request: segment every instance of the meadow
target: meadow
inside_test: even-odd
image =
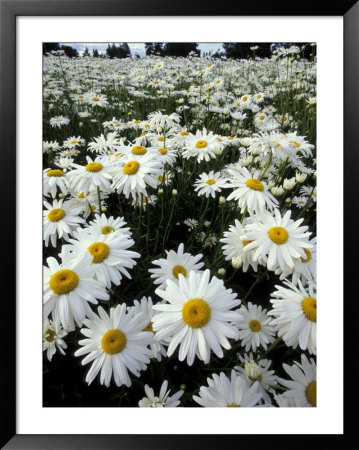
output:
[[[300,47],[278,48],[270,58],[253,57],[239,60],[207,56],[124,58],[67,57],[59,52],[43,57],[43,374],[43,405],[61,407],[316,407],[316,57],[302,58]]]

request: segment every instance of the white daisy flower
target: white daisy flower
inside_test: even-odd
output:
[[[223,281],[215,277],[210,280],[210,272],[207,270],[201,273],[189,272],[187,279],[179,273],[179,284],[167,279],[167,286],[165,290],[159,288],[154,292],[170,304],[156,304],[152,308],[161,312],[153,317],[153,329],[156,333],[157,338],[169,340],[167,355],[171,356],[180,344],[178,359],[182,362],[187,356],[187,364],[191,366],[196,356],[205,363],[209,363],[211,349],[219,358],[223,357],[222,347],[228,349],[232,347],[227,338],[238,339],[239,332],[231,323],[240,320],[241,316],[238,311],[230,311],[241,303],[231,289],[225,289]]]
[[[56,116],[50,119],[50,125],[54,128],[60,128],[65,125],[67,125],[70,121],[67,117],[61,116]]]
[[[51,195],[54,199],[57,194],[57,188],[59,188],[63,195],[68,194],[69,184],[64,171],[57,169],[53,169],[48,168],[43,171],[43,196],[47,196]]]
[[[47,360],[51,361],[53,356],[57,349],[62,355],[66,355],[63,349],[67,349],[67,345],[63,339],[68,334],[59,324],[55,324],[47,318],[45,317],[43,327],[43,351],[46,351]]]
[[[240,331],[241,347],[245,347],[245,351],[251,350],[255,351],[261,347],[267,350],[267,345],[275,341],[275,332],[274,327],[270,325],[271,319],[267,314],[267,310],[262,308],[260,305],[254,305],[250,302],[248,302],[248,308],[242,305],[239,311],[243,318],[235,324]]]
[[[266,264],[268,269],[274,271],[279,266],[282,271],[286,271],[288,267],[294,269],[294,258],[307,258],[304,249],[311,249],[313,245],[309,243],[308,238],[311,233],[307,231],[309,226],[300,226],[304,219],[303,218],[296,221],[290,219],[291,213],[289,209],[282,218],[279,210],[274,209],[274,217],[269,211],[264,211],[257,222],[246,224],[243,240],[253,241],[244,247],[244,252],[254,249],[253,260],[256,261],[261,257]]]
[[[299,345],[302,350],[308,350],[310,354],[316,354],[316,328],[317,306],[315,286],[310,284],[306,290],[298,279],[298,287],[286,280],[283,282],[287,287],[276,285],[277,290],[270,295],[275,298],[270,300],[274,308],[267,313],[276,318],[271,321],[271,325],[275,327],[278,332],[278,336],[283,338],[283,340],[287,346],[295,348]]]
[[[179,398],[183,395],[184,391],[180,390],[173,395],[169,397],[170,390],[167,391],[168,383],[166,379],[162,384],[160,390],[159,397],[155,396],[153,389],[146,384],[144,389],[147,396],[140,400],[138,404],[139,407],[178,407],[180,403]]]
[[[301,356],[301,364],[296,361],[295,360],[292,366],[286,364],[282,364],[284,369],[292,380],[288,380],[281,378],[278,379],[279,383],[288,388],[288,390],[280,396],[290,402],[294,402],[296,407],[317,407],[317,393],[316,370],[316,363],[311,357],[309,361],[304,353]]]
[[[262,394],[258,392],[258,381],[254,382],[251,387],[248,386],[244,379],[236,374],[235,370],[231,370],[231,376],[229,379],[222,371],[219,376],[213,373],[212,378],[207,378],[208,386],[209,387],[201,386],[199,392],[199,396],[193,396],[193,399],[200,405],[204,407],[253,407],[257,405],[262,396]]]
[[[194,256],[188,253],[184,253],[184,244],[180,242],[177,252],[173,250],[167,251],[166,249],[167,259],[162,258],[153,261],[152,264],[160,267],[149,269],[152,278],[154,278],[154,284],[160,284],[159,288],[165,288],[167,285],[167,281],[170,280],[178,284],[179,274],[181,274],[186,278],[190,271],[199,271],[204,266],[204,262],[199,262],[204,255],[200,254]]]
[[[105,95],[96,93],[94,92],[90,92],[85,95],[85,101],[90,105],[93,107],[95,106],[104,107],[108,105],[107,97]]]
[[[53,200],[52,205],[46,201],[42,202],[46,208],[43,212],[43,238],[45,242],[45,246],[48,247],[49,241],[51,239],[52,247],[56,247],[57,238],[63,238],[68,241],[70,236],[79,225],[85,222],[85,220],[78,216],[80,209],[70,203],[70,201],[57,200]]]
[[[92,258],[92,262],[91,266],[94,270],[94,276],[105,288],[110,288],[112,283],[119,285],[122,279],[122,274],[131,279],[131,276],[127,270],[129,267],[131,270],[136,263],[133,258],[139,258],[141,254],[126,249],[134,245],[134,241],[119,233],[113,233],[105,234],[96,232],[88,228],[84,229],[79,229],[73,233],[75,239],[69,239],[70,244],[65,245],[71,251],[74,258],[80,257],[84,254],[90,254]]]
[[[79,193],[83,192],[84,196],[90,191],[97,191],[97,187],[102,191],[109,193],[111,192],[111,185],[113,168],[105,161],[100,156],[96,157],[94,161],[88,156],[86,158],[88,163],[85,167],[77,164],[72,164],[76,169],[69,171],[67,175],[69,179],[70,187],[72,189]]]
[[[74,148],[81,146],[85,144],[85,139],[81,138],[81,136],[71,136],[63,142],[63,147],[71,149]]]
[[[128,238],[131,238],[132,234],[129,227],[125,227],[127,224],[124,219],[124,217],[120,217],[114,218],[113,216],[107,217],[104,213],[100,216],[99,214],[95,214],[95,220],[90,221],[86,226],[88,227],[90,232],[98,233],[102,234],[107,235],[111,233],[118,233]]]
[[[161,162],[159,158],[153,156],[153,154],[149,152],[142,155],[137,155],[132,153],[122,160],[123,166],[114,176],[112,187],[114,189],[119,193],[123,192],[126,198],[129,198],[130,194],[134,199],[140,194],[147,196],[146,186],[148,185],[156,189],[158,183],[153,176],[161,174],[163,170]]]
[[[227,200],[236,200],[243,213],[247,209],[250,214],[259,213],[267,209],[272,210],[278,207],[278,202],[270,192],[267,183],[259,179],[260,173],[257,171],[252,175],[246,168],[242,167],[240,172],[229,169],[228,170],[230,176],[228,186],[229,187],[236,188],[228,195]]]
[[[78,326],[81,326],[85,317],[92,317],[93,313],[88,303],[98,304],[97,299],[104,300],[108,300],[109,296],[102,285],[93,278],[93,270],[90,266],[91,258],[89,254],[82,255],[83,257],[73,261],[69,252],[63,246],[62,253],[62,262],[60,265],[55,258],[51,257],[47,258],[47,263],[50,267],[44,267],[43,278],[44,287],[43,288],[43,309],[44,317],[46,317],[51,313],[56,327],[60,325],[67,331],[75,330],[74,322],[74,318]]]
[[[85,319],[84,322],[85,327],[81,329],[81,333],[87,338],[79,341],[80,349],[75,352],[75,356],[79,356],[88,355],[80,362],[83,365],[93,362],[87,374],[85,381],[90,385],[100,371],[100,383],[109,387],[112,376],[117,386],[127,385],[127,387],[131,386],[131,381],[128,370],[138,378],[140,375],[140,371],[145,369],[147,364],[150,362],[151,351],[147,346],[153,341],[152,333],[142,331],[146,325],[147,319],[144,314],[140,313],[134,317],[130,314],[126,314],[126,304],[120,304],[115,308],[111,308],[109,316],[101,306],[98,309],[98,315],[94,315],[93,320]]]
[[[206,128],[203,128],[203,131],[197,130],[196,135],[190,134],[186,136],[186,139],[183,144],[185,149],[181,155],[186,159],[193,157],[197,158],[197,162],[204,160],[209,161],[216,158],[215,149],[221,146],[217,139],[218,135],[214,135],[212,131],[207,132]]]
[[[195,189],[198,193],[198,195],[205,195],[207,199],[211,195],[214,199],[217,192],[221,192],[221,188],[227,187],[227,180],[221,176],[220,172],[215,173],[212,169],[208,174],[204,172],[198,176],[201,177],[194,183]]]

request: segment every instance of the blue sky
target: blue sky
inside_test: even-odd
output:
[[[97,49],[100,53],[105,53],[108,43],[75,43],[68,42],[59,44],[63,44],[68,45],[76,49],[80,54],[84,51],[87,46],[91,54],[93,49]],[[223,50],[222,43],[199,43],[198,47],[201,51],[201,53],[206,52],[213,50],[215,53],[218,49]],[[141,56],[145,56],[145,50],[144,43],[128,43],[131,50],[132,55],[137,53]],[[119,44],[118,42],[114,44]]]

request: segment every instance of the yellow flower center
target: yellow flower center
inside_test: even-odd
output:
[[[207,147],[208,144],[207,141],[203,140],[199,140],[199,142],[198,140],[195,146],[200,149],[203,148]]]
[[[79,195],[78,193],[78,198],[82,198],[80,199],[84,198],[84,194],[82,191]]]
[[[137,146],[132,147],[132,150],[131,150],[133,154],[139,155],[143,155],[147,153],[147,151],[145,147],[139,145]]]
[[[101,344],[102,348],[105,353],[112,355],[119,353],[125,348],[127,341],[126,335],[120,330],[116,329],[112,329],[105,333],[102,339]]]
[[[144,131],[146,132],[143,132],[139,135],[142,137],[148,134],[148,132]]]
[[[244,247],[250,243],[254,241],[252,240],[243,240],[242,243],[243,247]]]
[[[179,274],[182,274],[185,278],[187,274],[187,272],[186,268],[181,265],[177,265],[173,267],[172,272],[175,277],[176,278],[178,279],[179,278]]]
[[[298,142],[294,141],[289,141],[289,143],[291,143],[295,145],[295,146],[299,148],[300,146],[300,144]]]
[[[63,209],[59,208],[55,208],[48,213],[48,220],[50,220],[52,222],[57,222],[64,218],[66,216],[66,212]]]
[[[139,169],[140,165],[137,161],[131,161],[127,163],[126,164],[123,169],[124,174],[128,175],[132,175],[136,174]]]
[[[207,324],[211,317],[211,310],[208,304],[203,300],[198,298],[194,298],[187,301],[184,305],[182,311],[182,317],[185,323],[189,326],[193,328],[199,328],[203,327]]]
[[[206,182],[208,185],[212,185],[215,184],[215,180],[213,179],[210,179],[206,180]]]
[[[69,143],[72,145],[74,145],[79,143],[79,141],[78,140],[74,140]]]
[[[152,322],[147,323],[149,324],[141,331],[149,332],[153,332],[153,326]]]
[[[264,120],[266,118],[264,117],[266,116],[263,115],[259,116],[259,118],[260,120]]]
[[[246,182],[246,186],[253,190],[260,191],[264,191],[264,187],[261,181],[257,179],[251,178],[253,179],[248,179]]]
[[[206,237],[205,240],[205,242],[209,243],[213,242],[213,238],[211,237]]]
[[[251,320],[249,323],[249,328],[250,328],[252,332],[259,332],[261,329],[261,325],[259,321],[257,320]]]
[[[49,177],[60,177],[65,176],[65,173],[61,170],[56,169],[54,170],[50,170],[45,174]]]
[[[315,298],[311,297],[305,297],[302,301],[301,305],[302,307],[303,312],[306,318],[311,321],[316,322],[317,308],[316,303],[317,303]]]
[[[79,282],[79,278],[77,274],[73,271],[68,269],[64,269],[54,273],[50,279],[49,285],[51,289],[54,293],[58,295],[62,295],[67,294],[73,290],[78,286]]]
[[[247,101],[248,99],[247,95],[246,97],[245,95],[242,99],[243,101]]]
[[[316,403],[316,381],[312,381],[306,388],[305,392],[308,401],[312,407],[316,407],[317,406]]]
[[[163,142],[164,142],[165,138],[163,136],[159,136],[158,139],[158,141]]]
[[[45,340],[49,342],[53,342],[55,338],[56,335],[56,331],[51,329],[47,329],[44,334],[44,336]]]
[[[56,121],[57,122],[59,123],[63,121],[62,120],[61,118],[57,118]]]
[[[157,151],[162,155],[166,155],[168,153],[167,150],[168,149],[162,148],[158,148]]]
[[[103,169],[103,165],[101,163],[95,162],[91,162],[85,166],[86,171],[93,172],[98,172],[102,170]]]
[[[101,231],[103,232],[101,233],[106,235],[111,233],[115,231],[115,229],[113,227],[109,226],[104,226]]]
[[[110,251],[110,249],[108,245],[102,242],[95,242],[88,247],[88,249],[90,253],[93,257],[93,261],[92,262],[96,264],[98,263],[102,263],[109,255]]]
[[[93,97],[92,100],[93,101],[97,102],[97,101],[101,100],[97,97]]]
[[[268,232],[269,237],[275,244],[280,245],[284,244],[288,240],[289,236],[288,232],[283,228],[281,227],[272,227]]]
[[[179,134],[182,136],[186,136],[190,133],[186,131],[185,131],[181,131]]]
[[[227,405],[227,407],[240,407],[240,405],[234,404],[231,404]]]
[[[139,120],[134,120],[134,123],[137,124],[141,123],[141,121]]]
[[[306,253],[307,258],[301,258],[301,261],[304,263],[306,263],[310,261],[312,257],[312,253],[309,250],[305,249],[304,248],[305,255]]]

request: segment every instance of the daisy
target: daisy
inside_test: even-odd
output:
[[[73,159],[69,157],[59,157],[59,158],[55,160],[55,164],[58,168],[59,166],[61,170],[66,173],[69,169],[72,169],[73,165]],[[67,182],[67,177],[66,180]]]
[[[140,303],[138,300],[134,300],[134,306],[127,307],[129,313],[135,315],[140,312],[144,313],[147,318],[147,324],[143,331],[153,332],[153,326],[152,319],[155,314],[158,314],[158,311],[153,311],[153,303],[151,297],[143,297]],[[161,361],[162,357],[167,355],[164,346],[163,347],[164,342],[155,338],[157,337],[154,334],[154,339],[150,346],[153,355],[152,357],[158,359],[156,360]]]
[[[223,253],[225,256],[225,260],[231,260],[240,257],[243,265],[243,270],[245,273],[250,265],[254,271],[257,271],[258,262],[253,260],[253,250],[248,252],[244,252],[244,247],[251,241],[242,240],[242,236],[244,232],[244,228],[238,219],[235,219],[235,224],[229,226],[229,231],[224,232],[224,237],[219,241],[224,244],[223,247]]]
[[[185,149],[182,155],[185,159],[189,159],[191,157],[195,157],[197,160],[197,162],[201,162],[202,160],[209,161],[216,158],[215,148],[220,147],[220,145],[217,139],[218,135],[214,135],[212,131],[207,132],[206,128],[203,128],[203,131],[197,130],[196,135],[190,134],[186,137],[186,139],[184,143]]]
[[[218,241],[217,237],[213,234],[208,234],[204,232],[200,232],[197,239],[198,239],[199,242],[201,242],[204,248],[212,247],[216,245]]]
[[[71,201],[65,201],[61,200],[53,200],[53,205],[45,201],[43,203],[46,209],[43,212],[43,238],[45,242],[45,246],[48,247],[50,239],[53,247],[56,247],[57,238],[63,238],[68,241],[70,234],[81,224],[85,222],[85,220],[78,216],[80,209],[69,202]]]
[[[180,403],[179,399],[183,395],[184,391],[180,390],[173,395],[169,397],[170,390],[167,391],[168,383],[167,379],[161,384],[160,392],[158,397],[154,395],[154,390],[146,384],[144,389],[147,396],[140,400],[138,404],[139,407],[177,407]]]
[[[262,393],[263,399],[261,399],[265,402],[271,403],[271,399],[268,392],[274,393],[272,386],[276,386],[278,377],[275,374],[274,370],[269,370],[272,361],[264,359],[260,359],[257,363],[252,353],[247,354],[245,353],[243,357],[239,354],[238,356],[243,366],[235,366],[234,368],[246,381],[250,387],[254,382],[258,381],[258,392]]]
[[[81,138],[81,136],[74,136],[70,137],[63,142],[63,147],[66,148],[72,149],[85,144],[85,139]]]
[[[51,312],[54,323],[57,327],[61,324],[66,331],[74,330],[74,318],[78,326],[80,327],[85,317],[92,317],[93,313],[87,302],[97,304],[97,299],[108,300],[109,296],[102,285],[93,278],[93,269],[90,267],[91,259],[90,255],[83,255],[83,257],[73,261],[69,252],[63,246],[62,253],[62,262],[60,265],[55,258],[51,257],[47,258],[47,263],[49,267],[44,267],[43,278],[44,287],[43,288],[43,309],[44,317],[47,317]]]
[[[59,188],[63,195],[66,195],[68,192],[69,185],[64,171],[57,169],[52,170],[48,168],[43,171],[43,195],[46,196],[51,195],[55,199],[57,192],[57,188]]]
[[[122,275],[131,278],[127,268],[132,269],[136,263],[133,258],[139,258],[141,254],[126,249],[134,245],[134,241],[126,236],[119,233],[113,233],[105,234],[96,232],[88,228],[86,229],[79,229],[73,233],[75,239],[69,239],[70,244],[65,246],[71,251],[74,258],[80,257],[84,254],[89,254],[92,258],[92,262],[91,266],[94,270],[94,276],[105,288],[110,288],[112,283],[119,285],[122,279]]]
[[[272,210],[278,207],[278,202],[270,192],[267,183],[259,179],[260,174],[257,170],[253,175],[244,167],[239,172],[228,168],[229,176],[230,176],[228,186],[235,188],[226,199],[229,200],[235,199],[237,201],[242,213],[247,209],[250,214],[259,213],[268,209]]]
[[[60,128],[64,125],[67,125],[70,121],[67,117],[61,116],[56,116],[50,119],[50,125],[54,128]]]
[[[270,295],[275,298],[270,300],[274,308],[267,313],[276,318],[271,321],[271,325],[275,327],[278,332],[278,336],[283,338],[283,340],[287,346],[295,348],[299,345],[302,350],[308,350],[310,354],[316,354],[316,331],[317,303],[316,299],[315,286],[311,284],[305,289],[299,279],[298,282],[298,287],[286,280],[283,282],[286,287],[276,285],[277,290]]]
[[[262,396],[262,394],[258,392],[258,381],[254,382],[252,386],[249,388],[244,379],[236,374],[235,370],[231,370],[231,376],[229,379],[222,371],[219,376],[213,373],[212,378],[207,378],[208,387],[201,386],[199,392],[199,396],[193,396],[193,399],[200,405],[204,407],[253,407],[257,405]]]
[[[129,227],[125,227],[127,224],[124,219],[124,217],[117,217],[116,220],[113,216],[107,217],[103,214],[100,216],[99,214],[95,214],[95,220],[91,221],[86,225],[91,233],[98,233],[102,234],[107,235],[111,233],[118,233],[128,238],[132,237],[132,233]]]
[[[256,351],[262,346],[267,351],[267,344],[274,342],[276,333],[272,325],[270,325],[271,319],[267,314],[267,310],[258,305],[254,305],[250,302],[248,302],[248,308],[242,305],[239,311],[242,315],[242,319],[236,323],[236,325],[240,331],[241,347],[245,347],[245,351],[251,350]]]
[[[88,165],[83,166],[76,164],[72,165],[76,168],[68,173],[70,188],[79,193],[83,192],[85,196],[89,191],[97,191],[97,187],[102,191],[109,193],[111,192],[112,170],[111,166],[103,160],[100,156],[96,157],[94,161],[88,156],[86,156]]]
[[[199,271],[204,266],[204,262],[199,262],[204,255],[200,254],[194,256],[188,253],[184,253],[184,244],[180,242],[177,252],[173,250],[167,251],[166,249],[167,258],[161,258],[152,262],[155,265],[160,267],[149,269],[151,276],[154,280],[154,284],[160,284],[160,288],[166,288],[168,279],[178,284],[179,274],[181,274],[186,278],[190,271]]]
[[[67,345],[63,339],[68,334],[59,324],[55,325],[52,321],[45,317],[43,327],[43,351],[46,351],[47,360],[51,361],[53,356],[57,349],[62,355],[66,355],[63,349],[67,349]]]
[[[92,320],[85,319],[81,333],[87,338],[79,341],[80,349],[75,352],[75,356],[79,356],[88,355],[80,362],[83,365],[93,362],[86,376],[85,381],[90,385],[101,370],[100,377],[100,383],[109,387],[112,376],[117,386],[125,385],[130,388],[131,382],[128,371],[137,377],[140,377],[140,371],[145,369],[150,360],[151,352],[147,347],[152,341],[152,333],[142,331],[147,322],[147,318],[141,312],[134,317],[126,312],[126,303],[110,309],[109,316],[102,307],[98,307],[98,315],[95,314]]]
[[[264,211],[257,222],[251,223],[245,226],[244,240],[252,241],[245,246],[244,252],[255,249],[253,256],[255,262],[261,257],[266,263],[268,270],[276,270],[278,266],[283,271],[294,268],[294,258],[306,258],[305,249],[313,248],[308,239],[311,233],[307,231],[309,226],[300,226],[304,219],[302,218],[296,221],[290,219],[291,213],[289,209],[282,218],[279,210],[274,209],[274,217],[269,211]]]
[[[187,356],[187,364],[191,366],[196,356],[205,363],[209,363],[211,350],[220,358],[224,355],[221,347],[227,349],[232,348],[227,338],[238,339],[239,331],[230,323],[240,320],[241,316],[238,311],[231,311],[231,309],[239,305],[240,301],[232,291],[224,287],[223,281],[215,277],[210,280],[210,271],[198,273],[191,271],[186,279],[181,273],[178,284],[168,279],[165,291],[159,288],[154,292],[170,304],[157,304],[152,307],[161,312],[153,317],[153,329],[156,333],[157,338],[169,340],[167,355],[171,356],[180,344],[178,359],[182,362]]]
[[[57,150],[61,149],[61,147],[57,141],[44,141],[43,144],[43,152],[46,153],[50,153]]]
[[[104,95],[93,92],[85,94],[85,98],[86,102],[93,107],[97,106],[102,107],[104,107],[108,105],[107,97]]]
[[[294,402],[296,407],[317,407],[317,393],[316,370],[316,363],[312,358],[308,359],[305,354],[301,354],[301,364],[296,361],[295,360],[292,366],[283,363],[283,367],[287,374],[290,376],[291,380],[287,380],[282,378],[278,379],[279,383],[289,389],[280,396]]]
[[[155,158],[150,152],[142,155],[137,155],[131,152],[132,153],[122,160],[123,166],[114,177],[112,185],[112,188],[117,190],[117,193],[123,193],[127,199],[131,195],[134,199],[141,194],[147,197],[146,185],[156,188],[157,184],[158,184],[154,177],[162,173],[162,164],[159,158]]]
[[[198,195],[205,195],[207,199],[211,195],[214,199],[217,192],[221,192],[221,188],[227,187],[227,180],[221,176],[220,172],[215,173],[212,169],[208,174],[204,172],[198,176],[201,177],[194,183],[195,191],[198,191]]]
[[[99,205],[98,200],[98,192],[94,191],[88,191],[86,195],[82,192],[78,193],[74,191],[71,191],[72,198],[69,200],[69,204],[74,207],[78,207],[80,210],[79,214],[82,214],[85,220],[91,214],[96,211],[101,211],[104,204],[104,200],[109,196],[106,193],[100,192],[101,205]]]

